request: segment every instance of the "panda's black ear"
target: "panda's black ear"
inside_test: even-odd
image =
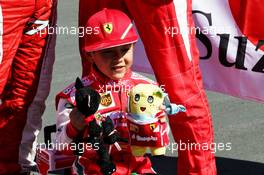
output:
[[[75,87],[76,89],[80,89],[84,87],[84,85],[82,83],[81,79],[78,77],[77,76],[75,83]]]

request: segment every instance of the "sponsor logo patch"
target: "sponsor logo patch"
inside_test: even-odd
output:
[[[109,34],[111,34],[113,30],[113,24],[111,23],[105,23],[103,26],[105,32]]]
[[[110,93],[108,93],[106,94],[101,96],[101,105],[106,106],[110,106],[112,103],[112,99]]]
[[[155,124],[150,124],[150,129],[153,130],[156,128]]]

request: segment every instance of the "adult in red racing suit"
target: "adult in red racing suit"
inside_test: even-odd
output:
[[[36,143],[35,145],[36,137],[41,127],[41,116],[44,112],[45,106],[44,102],[48,95],[51,78],[52,68],[54,60],[55,37],[49,36],[47,30],[48,25],[54,25],[56,13],[55,15],[56,0],[14,0],[10,1],[4,0],[0,0],[0,174],[19,174],[19,172],[30,171],[30,168],[35,165],[34,160]]]
[[[194,25],[192,18],[192,1],[190,0],[133,0],[80,0],[79,9],[79,25],[84,26],[87,19],[94,13],[106,7],[121,10],[125,12],[134,20],[143,43],[149,60],[159,84],[165,85],[165,88],[174,104],[183,104],[186,108],[188,112],[179,114],[175,117],[170,117],[170,123],[173,135],[176,142],[206,144],[209,146],[214,142],[213,129],[211,115],[206,95],[203,87],[200,69],[199,68],[199,53],[195,41],[195,33],[188,30],[193,29]],[[214,153],[209,149],[197,150],[178,150],[178,175],[203,175],[205,174],[216,175],[216,169]],[[83,59],[83,74],[88,75],[90,68],[90,63]],[[80,37],[80,51],[84,59],[84,39]]]
[[[144,77],[129,70],[121,80],[112,80],[110,79],[93,67],[89,75],[82,78],[82,81],[85,86],[90,86],[99,92],[102,99],[97,112],[104,116],[110,116],[110,117],[114,123],[116,129],[122,138],[129,138],[129,132],[127,126],[127,121],[126,117],[128,94],[129,90],[135,85],[140,83],[149,84],[154,82]],[[71,104],[75,104],[75,88],[73,83],[56,96],[56,100],[57,112],[56,121],[57,130],[55,143],[58,145],[67,143],[70,144],[77,135],[78,131],[71,124],[69,117],[72,108],[67,108]],[[132,156],[131,149],[128,144],[119,143],[122,149],[121,151],[117,151],[113,145],[111,153],[113,160],[116,165],[117,171],[112,175],[130,175],[133,171],[139,174],[150,173],[155,173],[151,166],[150,160],[146,157],[136,157]],[[96,151],[89,149],[84,151],[83,155],[77,158],[72,168],[73,174],[77,174],[78,170],[86,174],[94,174],[99,175],[101,174],[99,165],[97,164]],[[56,146],[56,149],[63,150],[63,147]],[[68,155],[68,148],[62,152]]]

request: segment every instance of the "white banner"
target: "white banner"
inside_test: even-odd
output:
[[[209,90],[220,92],[234,96],[264,102],[264,93],[263,89],[264,79],[264,52],[256,45],[262,45],[261,41],[247,36],[241,32],[238,23],[233,16],[237,7],[230,5],[228,0],[193,0],[193,15],[197,28],[200,30],[197,42],[201,57],[200,64],[202,71],[205,88]],[[135,62],[134,67],[138,71],[151,73],[152,71],[145,55],[143,45],[140,40],[136,46]],[[262,30],[257,28],[251,27],[255,30]],[[264,31],[254,31],[259,33]],[[230,10],[232,6],[233,11]]]

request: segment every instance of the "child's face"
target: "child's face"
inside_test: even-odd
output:
[[[92,61],[97,67],[101,72],[111,79],[116,80],[123,78],[126,73],[131,66],[133,62],[133,44],[130,44],[117,47],[102,50],[91,53],[91,59]]]

